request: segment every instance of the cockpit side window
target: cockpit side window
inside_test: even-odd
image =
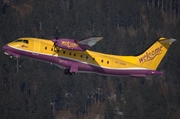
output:
[[[23,40],[24,43],[28,44],[28,40]]]

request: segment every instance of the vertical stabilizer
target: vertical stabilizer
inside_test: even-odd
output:
[[[172,43],[173,42],[177,40],[172,38],[169,39],[165,38],[161,38],[157,41],[148,49],[142,54],[138,56],[137,55],[138,60],[137,64],[143,67],[150,68],[148,69],[156,70],[156,69],[161,61],[165,55],[168,49]]]

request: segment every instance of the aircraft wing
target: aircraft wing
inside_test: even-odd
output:
[[[91,37],[89,38],[77,41],[78,44],[88,46],[90,47],[94,45],[104,37]]]
[[[57,40],[55,39],[51,40],[54,42],[54,46],[56,46],[56,47],[70,50],[85,51],[85,50],[90,48],[91,46],[95,45],[98,41],[102,39],[104,37],[91,37],[86,39],[80,40],[69,39],[61,38]]]

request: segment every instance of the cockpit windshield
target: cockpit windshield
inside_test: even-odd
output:
[[[28,40],[23,40],[24,43],[28,44]]]
[[[21,40],[19,39],[14,42],[22,42],[28,44],[28,40]]]

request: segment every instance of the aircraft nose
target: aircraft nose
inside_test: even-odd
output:
[[[7,51],[9,47],[8,45],[5,45],[1,48],[5,51]]]

